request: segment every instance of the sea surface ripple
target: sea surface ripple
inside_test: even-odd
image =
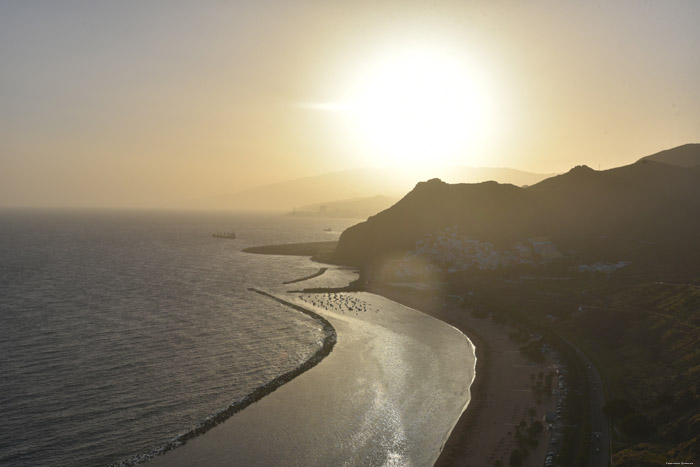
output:
[[[148,452],[182,434],[274,378],[293,369],[319,349],[325,336],[321,325],[312,318],[246,290],[314,273],[317,268],[305,258],[252,255],[239,252],[247,246],[337,239],[323,229],[331,226],[335,233],[354,223],[352,219],[326,220],[214,213],[112,212],[41,212],[1,211],[0,216],[0,372],[0,434],[0,465],[106,465]],[[234,228],[239,238],[235,240],[213,239],[210,233]]]

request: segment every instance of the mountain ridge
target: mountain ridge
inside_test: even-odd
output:
[[[665,163],[671,165],[686,167],[700,167],[700,143],[689,143],[677,147],[661,151],[651,155],[643,157],[641,160],[651,160]]]
[[[459,297],[464,313],[490,315],[493,321],[523,325],[539,349],[541,337],[549,347],[565,337],[569,347],[583,349],[591,357],[606,389],[604,411],[620,403],[628,404],[629,412],[611,416],[613,462],[622,466],[658,465],[671,459],[692,461],[700,455],[700,405],[698,333],[700,314],[700,169],[671,162],[688,161],[686,146],[678,148],[682,157],[670,150],[622,167],[600,171],[582,165],[528,187],[486,182],[475,184],[449,184],[435,178],[419,183],[394,206],[343,232],[337,245],[334,260],[360,267],[362,284],[392,287],[404,293],[434,299]],[[564,429],[561,444],[578,442],[576,453],[592,448],[588,422],[600,414],[600,408],[588,406],[590,392],[598,389],[581,362],[578,371],[574,360],[567,365],[567,380],[582,376],[574,394],[567,396],[568,413],[582,429],[580,434]]]
[[[700,170],[667,164],[662,161],[644,159],[629,165],[599,172],[585,166],[578,166],[564,174],[549,178],[526,188],[492,182],[473,184],[448,184],[438,179],[418,183],[414,189],[392,207],[345,231],[341,236],[336,254],[339,262],[353,261],[361,266],[383,256],[410,250],[424,235],[452,226],[457,227],[460,233],[481,241],[509,243],[535,236],[551,237],[569,249],[576,250],[594,238],[604,236],[627,237],[640,244],[651,242],[667,245],[697,244],[700,232]],[[665,157],[674,157],[673,152],[666,152]]]

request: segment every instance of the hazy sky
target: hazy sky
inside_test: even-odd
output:
[[[326,172],[394,162],[364,140],[347,115],[332,108],[347,101],[353,89],[393,52],[422,47],[455,60],[467,74],[465,92],[474,99],[465,134],[471,135],[452,162],[475,166],[505,166],[539,172],[562,172],[579,163],[604,168],[623,165],[657,151],[700,139],[700,1],[667,1],[392,1],[65,1],[0,1],[0,205],[157,206],[180,200],[234,192],[257,185]],[[444,123],[437,109],[435,121],[443,128]]]

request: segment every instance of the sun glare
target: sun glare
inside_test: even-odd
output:
[[[369,151],[375,163],[386,165],[401,164],[407,166],[444,165],[469,161],[468,152],[476,147],[488,126],[490,111],[486,86],[475,70],[470,70],[463,61],[443,51],[414,48],[388,54],[377,59],[356,76],[344,100],[336,109],[343,111],[355,142],[359,142],[364,151]]]

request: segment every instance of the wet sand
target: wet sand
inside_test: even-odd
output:
[[[317,365],[203,435],[151,461],[149,465],[177,466],[210,465],[301,465],[305,466],[366,465],[405,465],[428,466],[434,463],[455,422],[469,401],[469,386],[473,378],[473,348],[468,339],[454,328],[431,317],[376,295],[362,292],[314,294],[287,293],[281,288],[270,293],[323,316],[337,330],[337,342],[332,352]],[[312,287],[345,285],[356,276],[349,270],[331,269],[324,274],[302,284]]]
[[[554,365],[549,356],[543,364],[534,364],[521,355],[516,344],[508,338],[509,327],[487,319],[478,319],[459,307],[451,306],[446,307],[429,299],[424,299],[402,293],[400,289],[384,286],[373,286],[370,291],[422,311],[448,323],[463,331],[475,345],[477,358],[476,377],[471,389],[471,402],[455,427],[435,466],[467,466],[476,467],[495,464],[499,459],[502,465],[508,465],[510,453],[515,449],[514,427],[522,420],[541,420],[546,412],[555,410],[555,400],[544,398],[541,404],[537,404],[537,399],[531,388],[531,375],[550,371]],[[524,467],[543,466],[551,434],[545,430],[538,438],[539,444],[522,463]],[[532,418],[527,415],[528,408],[535,408],[537,414]]]

